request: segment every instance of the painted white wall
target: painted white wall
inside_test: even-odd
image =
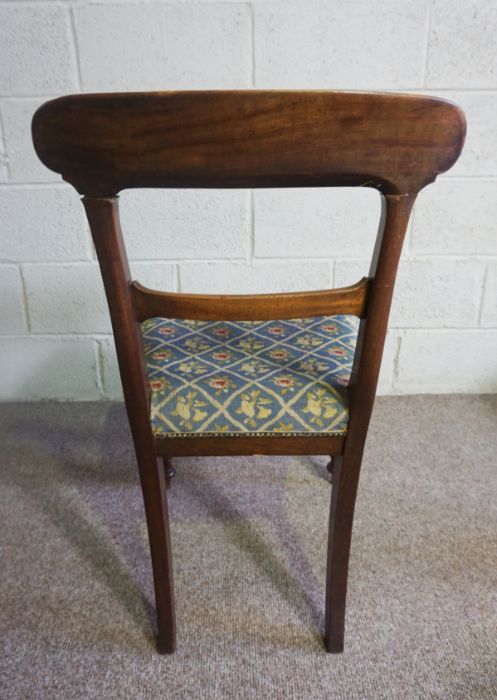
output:
[[[30,119],[37,106],[50,97],[72,92],[193,88],[320,88],[418,91],[448,97],[464,107],[469,123],[467,144],[457,167],[420,194],[404,251],[382,372],[382,393],[497,392],[497,76],[497,1],[489,0],[324,0],[227,2],[200,1],[17,1],[0,3],[0,391],[1,399],[94,399],[120,396],[110,327],[89,233],[77,194],[38,162],[30,141]],[[249,191],[135,191],[122,194],[123,222],[134,274],[143,283],[165,289],[186,291],[255,292],[314,288],[356,281],[366,270],[377,223],[379,203],[377,192],[365,190]]]

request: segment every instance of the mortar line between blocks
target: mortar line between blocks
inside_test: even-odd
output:
[[[413,207],[412,213],[408,223],[407,229],[405,235],[403,247],[402,252],[404,259],[411,257],[412,253],[412,242],[414,226],[414,219],[416,215],[415,207]]]
[[[248,256],[247,262],[252,265],[254,261],[255,245],[255,203],[254,190],[251,188],[249,196],[249,233]]]
[[[417,94],[427,90],[431,91],[452,93],[450,92],[458,92],[472,94],[485,93],[493,93],[497,94],[497,87],[481,87],[477,88],[465,87],[430,86],[422,87],[406,87],[399,88],[390,88],[391,93],[406,92]],[[42,93],[18,94],[6,93],[0,94],[0,100],[9,101],[21,101],[38,100],[42,99],[47,100],[53,99],[58,96],[52,91],[51,93]],[[45,7],[50,3],[46,0],[39,0],[38,4],[31,0],[27,0],[26,5],[31,4]],[[164,4],[176,4],[177,0],[163,0]],[[237,4],[237,0],[228,0],[223,4]],[[110,5],[115,4],[115,0],[107,0],[106,4]],[[141,0],[135,0],[126,4],[137,4]],[[72,6],[77,8],[85,5],[77,3]],[[0,1],[0,8],[8,4]],[[13,5],[17,5],[20,0],[14,0]],[[151,0],[150,4],[154,4],[158,0]],[[120,0],[120,4],[124,4],[124,0]],[[216,0],[212,0],[212,4],[216,4]],[[92,4],[89,0],[88,5]]]
[[[102,343],[100,339],[95,338],[96,350],[96,375],[97,387],[100,393],[101,399],[107,398],[105,392],[104,364],[104,360],[103,353]]]
[[[399,373],[400,359],[401,348],[402,340],[402,335],[398,333],[396,340],[397,340],[396,345],[396,349],[394,357],[393,368],[392,382],[391,383],[390,390],[395,390],[396,386],[397,386]]]
[[[0,156],[4,155],[3,161],[3,165],[5,169],[7,179],[7,183],[0,183],[1,184],[7,184],[11,176],[10,161],[7,150],[7,142],[5,129],[5,125],[3,119],[2,112],[0,108],[0,132],[1,136],[0,143]]]
[[[144,264],[155,266],[160,266],[164,265],[175,268],[184,265],[218,265],[229,264],[241,266],[245,265],[248,260],[240,258],[190,259],[147,259],[131,258],[129,263]],[[370,259],[361,257],[325,258],[264,258],[254,257],[252,262],[261,267],[270,266],[274,264],[296,266],[300,264],[313,263],[334,264],[339,263],[368,263]],[[419,262],[442,259],[453,262],[462,261],[496,262],[497,258],[497,253],[468,254],[414,253],[407,256],[404,253],[403,262]],[[20,265],[27,266],[64,267],[85,265],[90,266],[98,265],[98,261],[94,255],[85,258],[61,260],[32,260],[0,259],[0,265]],[[92,240],[89,236],[90,250],[92,250]]]
[[[483,309],[484,303],[486,286],[488,281],[489,269],[488,265],[485,266],[483,277],[480,294],[478,315],[477,319],[478,327],[479,325],[481,328],[482,322]]]
[[[27,328],[30,335],[32,332],[32,325],[29,310],[27,288],[22,265],[19,265],[19,272],[21,280],[21,292],[23,309]]]
[[[251,189],[249,197],[250,223],[248,253],[248,264],[252,265],[254,260],[255,242],[255,232],[254,195],[253,189]],[[251,86],[255,88],[255,9],[252,3],[248,3],[248,7],[250,18],[250,31],[251,61]]]
[[[477,174],[479,175],[452,175],[450,170],[449,172],[443,174],[438,178],[438,182],[445,182],[449,181],[454,182],[472,182],[482,180],[491,182],[497,180],[497,175],[493,174],[494,175]]]
[[[49,188],[57,187],[58,188],[65,187],[63,188],[71,187],[69,184],[60,180],[52,180],[54,181],[36,182],[17,182],[11,181],[3,183],[0,183],[0,188],[34,189]]]
[[[76,80],[78,91],[82,92],[82,77],[80,60],[79,53],[79,48],[77,39],[77,35],[75,22],[74,7],[70,6],[68,9],[69,15],[69,19],[71,39],[71,44],[73,57],[75,62]]]
[[[181,4],[181,0],[0,0],[0,6],[15,6],[22,5],[26,7],[54,5],[60,7],[62,3],[66,6],[76,8],[87,5],[100,6],[110,6],[118,4],[123,5],[174,5]],[[189,0],[189,5],[216,4],[235,5],[240,4],[240,0]]]
[[[432,18],[432,4],[433,3],[429,2],[427,8],[426,32],[425,39],[425,43],[423,55],[424,60],[423,63],[423,72],[422,81],[423,89],[426,89],[428,68],[428,63],[430,44],[430,38]]]
[[[99,265],[95,247],[94,244],[93,239],[90,228],[88,223],[86,226],[86,239],[87,251],[89,255],[89,260],[87,261],[92,264],[97,263],[95,264]]]
[[[436,92],[439,97],[443,97],[443,93],[447,93],[480,94],[493,94],[497,97],[497,88],[481,88],[477,89],[463,88],[452,88],[428,87],[416,89],[411,88],[395,89],[388,90],[393,93],[401,92],[399,93],[420,94],[425,95],[428,90],[431,94]],[[40,101],[40,103],[55,99],[59,95],[54,95],[53,91],[49,94],[31,94],[27,95],[21,94],[0,94],[0,102]],[[497,175],[488,176],[484,174],[473,175],[469,174],[465,176],[454,176],[468,179],[487,178],[497,177]],[[450,171],[439,176],[439,178],[452,178]],[[42,0],[40,6],[46,6],[46,2]],[[113,0],[109,0],[109,4],[112,4]],[[259,89],[271,89],[263,87]],[[2,2],[0,1],[0,7],[2,7]]]
[[[252,87],[255,87],[256,81],[256,69],[255,46],[255,9],[253,3],[249,3],[248,5],[250,17],[251,43],[251,83]]]

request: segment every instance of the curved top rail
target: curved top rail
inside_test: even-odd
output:
[[[386,194],[404,194],[418,191],[452,166],[462,149],[465,135],[465,118],[458,106],[439,98],[416,95],[323,91],[196,91],[184,92],[93,94],[66,96],[44,103],[33,116],[32,131],[36,152],[47,167],[59,173],[82,194],[100,197],[112,197],[122,189],[138,187],[268,187],[347,185],[376,187]]]

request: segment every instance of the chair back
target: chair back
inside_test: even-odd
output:
[[[147,405],[143,357],[137,323],[152,316],[249,320],[353,313],[361,319],[352,377],[349,434],[359,446],[364,440],[369,421],[377,383],[397,267],[410,212],[417,193],[456,162],[465,138],[465,117],[459,108],[446,100],[418,95],[316,91],[204,91],[78,95],[59,98],[42,105],[34,116],[32,125],[34,146],[41,160],[75,187],[83,197],[105,285],[113,326],[128,412]],[[163,293],[149,290],[131,280],[119,223],[117,194],[123,189],[140,187],[219,188],[290,187],[357,186],[377,188],[383,198],[382,216],[369,276],[351,287],[304,293],[218,296]]]

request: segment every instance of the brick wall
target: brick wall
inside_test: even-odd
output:
[[[89,233],[77,194],[38,162],[31,146],[29,126],[32,113],[45,99],[69,92],[196,88],[322,88],[418,91],[448,97],[463,106],[469,122],[467,145],[457,166],[420,194],[404,251],[381,377],[381,392],[497,392],[497,64],[496,57],[497,3],[493,0],[400,0],[197,2],[46,0],[33,1],[0,2],[0,333],[1,399],[94,399],[120,396],[109,321]],[[285,291],[351,283],[366,272],[379,212],[379,197],[373,190],[224,191],[130,191],[122,194],[123,224],[134,275],[145,284],[168,290],[219,292]]]

